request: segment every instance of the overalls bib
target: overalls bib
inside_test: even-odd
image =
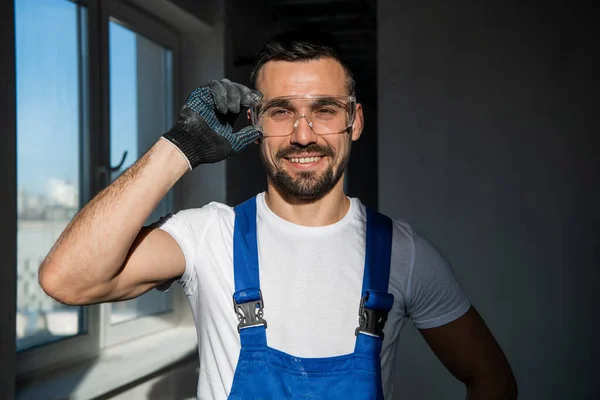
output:
[[[234,308],[240,322],[238,326],[241,342],[241,350],[228,400],[263,400],[271,399],[282,400],[308,400],[337,399],[350,400],[383,399],[381,377],[380,353],[383,337],[383,328],[393,301],[393,295],[388,293],[388,288],[391,252],[392,222],[388,217],[367,209],[366,254],[361,298],[357,297],[359,324],[355,331],[356,339],[355,349],[352,354],[323,358],[300,358],[268,347],[266,337],[267,322],[263,317],[263,302],[260,289],[256,224],[256,197],[235,207],[235,219],[233,243],[233,255],[235,290],[233,297]]]

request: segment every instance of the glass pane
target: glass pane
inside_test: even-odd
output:
[[[126,153],[123,165],[114,175],[113,180],[131,165],[159,139],[160,135],[172,126],[172,52],[167,49],[121,25],[115,21],[111,21],[109,27],[110,89],[110,121],[111,165],[118,166]],[[115,324],[144,316],[172,311],[172,294],[153,290],[136,299],[111,304],[111,323]],[[148,223],[171,211],[172,194],[168,194],[149,218]]]
[[[65,306],[48,297],[39,286],[37,276],[38,267],[60,234],[79,208],[81,188],[80,160],[80,143],[85,125],[81,111],[86,89],[82,84],[87,78],[84,64],[87,53],[83,46],[87,42],[78,33],[86,31],[86,10],[67,0],[15,0],[17,96],[17,216],[18,220],[17,243],[17,313],[16,317],[17,351],[83,333],[83,308]]]

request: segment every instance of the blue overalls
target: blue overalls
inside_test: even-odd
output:
[[[235,208],[234,243],[233,262],[234,266],[235,292],[233,296],[234,308],[240,322],[238,326],[241,342],[241,349],[230,393],[228,399],[261,400],[273,399],[282,400],[292,399],[296,400],[337,399],[350,400],[383,399],[381,377],[380,354],[383,337],[382,331],[393,302],[393,295],[388,293],[388,288],[391,252],[392,222],[388,217],[367,209],[366,252],[362,294],[358,311],[359,325],[355,330],[356,340],[354,353],[345,355],[323,358],[299,358],[269,347],[266,340],[267,323],[263,317],[263,302],[260,289],[256,225],[256,198],[252,198]]]

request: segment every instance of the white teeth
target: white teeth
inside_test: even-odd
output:
[[[293,163],[307,163],[316,162],[322,158],[320,157],[305,157],[301,158],[290,158],[290,161]]]

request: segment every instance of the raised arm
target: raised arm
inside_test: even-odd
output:
[[[225,80],[211,82],[194,90],[182,109],[175,126],[168,132],[143,156],[117,179],[89,202],[75,217],[62,234],[40,267],[38,279],[45,292],[63,304],[80,305],[128,299],[138,296],[163,282],[182,276],[185,268],[185,258],[179,246],[171,236],[159,229],[143,228],[143,224],[160,201],[184,173],[200,164],[217,162],[229,157],[260,137],[260,133],[250,127],[236,133],[232,132],[230,121],[240,113],[240,106],[251,106],[261,95],[239,84]]]
[[[86,304],[119,299],[123,296],[120,286],[139,286],[140,295],[154,284],[182,274],[185,264],[182,253],[166,234],[155,231],[141,231],[144,223],[159,202],[181,176],[189,169],[187,161],[175,147],[161,139],[146,154],[109,186],[92,199],[75,217],[62,234],[40,267],[40,284],[47,293],[59,301],[69,304]],[[159,266],[163,255],[171,261]],[[155,260],[152,256],[161,254],[161,260]],[[122,282],[123,278],[131,278],[131,282]],[[136,276],[131,276],[131,269],[136,270]],[[147,246],[151,241],[154,246]]]

